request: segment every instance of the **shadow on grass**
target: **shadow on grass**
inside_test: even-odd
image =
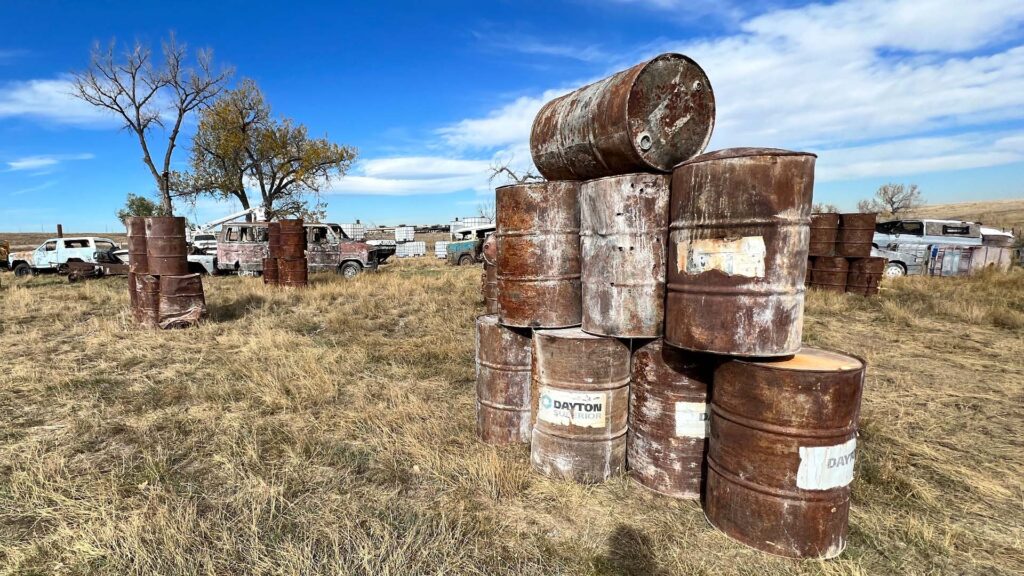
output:
[[[256,294],[250,294],[235,299],[229,302],[216,305],[208,305],[209,315],[210,320],[216,322],[220,322],[237,320],[244,317],[249,311],[260,307],[264,304],[265,300],[263,296]]]
[[[666,572],[659,567],[652,551],[651,539],[645,533],[637,529],[620,523],[609,536],[607,545],[608,549],[607,554],[600,559],[604,573],[625,576],[668,576]]]

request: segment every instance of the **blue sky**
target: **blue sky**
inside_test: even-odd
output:
[[[359,147],[360,159],[348,177],[333,183],[325,195],[331,220],[385,224],[441,222],[473,213],[493,195],[487,169],[496,159],[529,168],[528,134],[534,113],[547,99],[663,52],[676,51],[691,55],[706,69],[717,96],[718,118],[710,149],[734,146],[771,146],[813,151],[819,155],[815,198],[849,208],[887,181],[918,182],[930,203],[1024,197],[1024,3],[1019,0],[887,0],[816,3],[691,0],[625,0],[394,2],[65,2],[4,0],[0,12],[0,230],[50,230],[60,221],[68,230],[117,230],[115,214],[128,193],[152,194],[154,183],[141,162],[137,142],[111,118],[68,97],[67,73],[86,65],[91,42],[144,40],[156,47],[171,29],[189,46],[213,48],[216,60],[259,82],[275,112],[305,123],[312,133]],[[206,201],[180,212],[202,221],[226,213],[231,207]],[[187,134],[174,158],[178,169],[187,167]]]

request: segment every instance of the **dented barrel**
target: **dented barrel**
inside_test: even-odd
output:
[[[810,225],[809,256],[816,257],[835,256],[837,235],[840,218],[839,214],[835,213],[816,213],[811,215]]]
[[[128,239],[129,271],[136,274],[147,274],[148,270],[146,232],[146,219],[143,217],[129,217],[126,222]]]
[[[185,233],[185,217],[146,217],[145,222],[146,236],[147,272],[152,275],[183,275],[188,273],[187,248]]]
[[[138,294],[138,320],[144,327],[155,328],[159,326],[160,314],[160,281],[158,277],[147,275],[137,275],[136,278]]]
[[[306,231],[303,219],[287,219],[278,221],[280,229],[278,257],[282,259],[288,259],[292,260],[305,259],[305,252],[307,241]]]
[[[801,346],[809,220],[816,155],[775,149],[741,148],[708,153],[681,164],[673,172],[670,211],[665,336],[666,343],[689,350],[739,356],[771,357],[794,354]]]
[[[709,394],[715,361],[707,356],[680,351],[655,340],[635,351],[632,360],[632,380],[630,385],[629,424],[627,440],[627,463],[630,477],[642,485],[656,492],[678,498],[699,498],[702,491],[707,440]]]
[[[834,352],[805,347],[792,358],[779,361],[750,361],[735,359],[722,363],[715,371],[712,398],[705,513],[711,524],[731,537],[754,548],[777,555],[796,558],[831,558],[839,555],[846,545],[851,483],[853,477],[857,428],[865,367],[863,360]]]
[[[665,289],[665,267],[670,176],[654,174],[630,174],[588,181],[581,185],[582,319],[582,329],[593,334],[633,338],[648,338],[661,336],[663,329]]]
[[[668,172],[677,164],[702,152],[709,142],[715,121],[715,99],[708,77],[696,62],[684,55],[669,53],[654,58],[546,103],[537,114],[532,127],[530,145],[533,162],[547,180],[587,180],[606,176],[639,172]]]
[[[836,244],[836,256],[851,258],[866,258],[871,256],[872,245],[876,226],[877,213],[849,213],[840,215],[840,219]]]
[[[630,354],[629,348],[623,341],[588,334],[577,328],[534,331],[532,359],[532,409],[534,421],[531,449],[531,462],[535,470],[550,477],[585,483],[597,483],[623,472],[625,465]]]
[[[203,286],[200,274],[189,274],[185,275],[164,275],[159,278],[160,299],[159,310],[159,326],[164,329],[183,328],[197,324],[207,313]]]
[[[279,285],[279,276],[278,259],[271,257],[269,258],[264,258],[262,265],[262,276],[264,284],[269,285]]]
[[[839,257],[813,257],[810,261],[811,268],[809,274],[811,287],[823,290],[841,293],[846,292],[849,263],[847,259]]]
[[[476,323],[476,354],[477,398],[476,409],[478,438],[485,443],[499,445],[530,442],[531,428],[530,380],[531,368],[531,333],[529,329],[510,328],[500,325],[496,313],[478,317]]]
[[[867,296],[873,296],[878,294],[881,281],[888,261],[881,257],[851,259],[847,279],[846,291]]]
[[[579,183],[558,181],[521,184],[500,187],[496,191],[497,222],[496,229],[498,309],[502,324],[519,327],[552,328],[580,325],[581,319]]]

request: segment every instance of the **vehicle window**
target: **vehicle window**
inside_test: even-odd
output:
[[[944,225],[942,227],[942,235],[961,236],[965,236],[970,234],[970,226]]]
[[[197,241],[215,241],[216,239],[214,235],[205,234],[203,235],[199,235],[195,236],[194,240]]]
[[[327,238],[327,227],[318,226],[316,227],[309,227],[308,232],[308,240],[311,244],[324,242]]]
[[[884,234],[891,234],[894,227],[899,222],[885,222],[876,224],[876,232]]]
[[[55,251],[57,247],[56,242],[57,241],[49,241],[44,244],[44,250],[47,251]]]
[[[241,239],[241,232],[240,228],[236,226],[232,226],[227,228],[227,241],[232,242],[239,242]]]
[[[95,247],[97,251],[109,251],[115,248],[115,246],[112,242],[100,240],[95,242]]]
[[[922,222],[918,221],[904,221],[899,223],[899,227],[895,231],[896,233],[901,234],[917,235],[920,236],[924,234],[924,227]]]
[[[64,240],[64,247],[69,249],[88,248],[89,244],[89,241],[84,239],[77,240]]]

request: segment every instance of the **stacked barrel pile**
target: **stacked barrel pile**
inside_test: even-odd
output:
[[[877,214],[852,213],[848,214],[826,213],[817,213],[811,215],[808,270],[805,284],[813,288],[841,293],[847,292],[870,296],[877,295],[887,260],[879,257],[871,257],[872,244]]]
[[[700,499],[709,522],[737,540],[762,550],[791,557],[833,557],[844,549],[864,362],[846,355],[802,346],[803,308],[815,155],[776,149],[744,148],[701,154],[710,138],[715,116],[714,94],[703,70],[686,56],[666,54],[547,103],[535,118],[530,144],[535,164],[547,181],[506,186],[496,189],[497,311],[477,320],[477,427],[479,439],[492,444],[529,443],[532,467],[550,477],[594,484],[627,471],[638,484],[670,497]]]
[[[268,222],[268,255],[263,261],[263,279],[265,284],[292,287],[303,287],[308,285],[308,264],[306,256],[307,237],[303,219],[292,219]]]
[[[147,327],[167,329],[188,327],[197,324],[207,313],[201,275],[188,273],[187,248],[185,236],[185,219],[180,217],[131,217],[127,222],[129,253],[129,269],[128,282],[132,314],[137,321]]]

